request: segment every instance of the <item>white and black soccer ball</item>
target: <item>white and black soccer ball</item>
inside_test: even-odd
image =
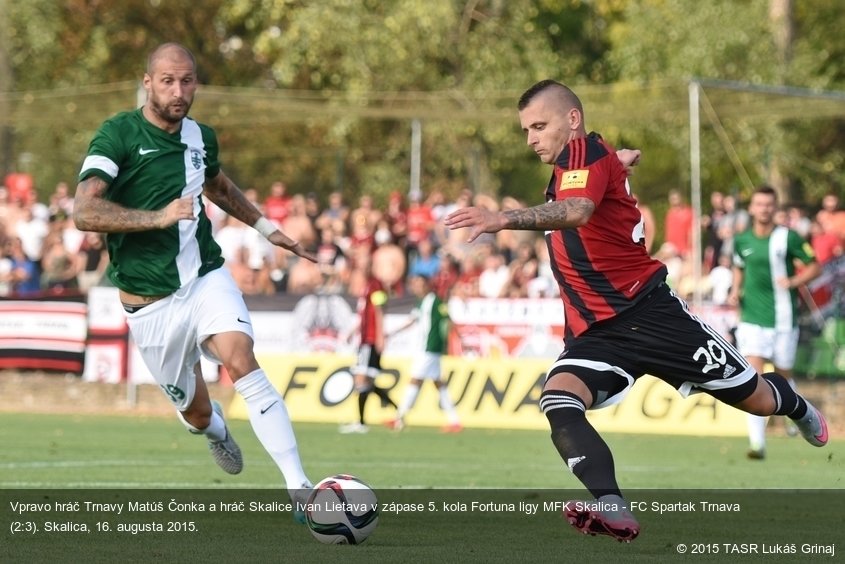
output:
[[[351,475],[341,474],[325,478],[315,485],[308,499],[305,512],[307,525],[315,538],[325,544],[360,544],[370,536],[378,524],[379,506],[376,494],[366,483]]]

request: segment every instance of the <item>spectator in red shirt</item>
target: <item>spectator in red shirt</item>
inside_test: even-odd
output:
[[[669,208],[666,213],[665,220],[665,242],[672,244],[682,258],[687,258],[691,251],[691,235],[693,220],[693,215],[691,207],[684,202],[681,194],[678,190],[672,189],[668,193]]]
[[[393,191],[390,196],[386,213],[386,216],[393,239],[395,243],[401,246],[405,246],[408,228],[407,217],[402,196],[398,191]]]
[[[285,184],[281,181],[272,182],[270,195],[266,199],[264,203],[264,213],[267,218],[276,223],[277,226],[281,226],[290,213],[291,197],[287,195],[287,189]]]
[[[420,240],[431,238],[431,233],[434,226],[434,220],[431,208],[418,197],[412,197],[407,213],[407,219],[408,231],[407,242],[408,250],[411,257],[415,254]]]
[[[457,284],[459,273],[459,264],[452,256],[447,253],[440,251],[439,253],[440,267],[438,271],[431,279],[432,288],[436,295],[444,302],[448,301],[452,288]]]
[[[821,223],[817,220],[813,220],[810,227],[810,242],[817,260],[819,264],[824,264],[833,258],[843,254],[843,242],[836,234],[825,230]]]

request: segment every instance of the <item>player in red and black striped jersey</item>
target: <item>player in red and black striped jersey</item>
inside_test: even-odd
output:
[[[496,212],[471,206],[454,211],[444,221],[450,229],[469,228],[469,242],[482,234],[507,229],[545,230],[554,274],[559,284],[566,317],[565,349],[548,373],[539,404],[550,422],[553,443],[569,468],[595,497],[595,501],[569,504],[565,514],[572,525],[583,533],[608,535],[620,541],[632,541],[639,533],[639,525],[622,497],[616,480],[613,457],[608,447],[585,417],[585,409],[606,407],[620,401],[639,376],[650,373],[672,385],[683,395],[703,391],[726,403],[757,415],[783,415],[793,419],[806,440],[816,446],[824,446],[829,438],[823,415],[793,390],[783,377],[773,372],[759,376],[736,349],[718,333],[689,312],[686,305],[665,284],[666,268],[646,253],[643,222],[627,184],[628,168],[638,163],[639,151],[617,152],[596,134],[586,134],[581,101],[568,87],[549,79],[533,85],[519,100],[519,118],[528,143],[543,162],[555,168],[546,191],[546,203],[534,207]]]
[[[554,162],[554,171],[546,191],[546,202],[552,202],[578,198],[587,200],[596,206],[589,221],[577,229],[560,229],[548,231],[546,236],[553,272],[559,284],[565,308],[567,339],[580,335],[596,322],[611,318],[628,309],[666,278],[666,267],[659,261],[651,258],[645,248],[644,223],[628,187],[627,171],[614,150],[598,134],[592,133],[584,137],[574,139],[565,146]]]
[[[383,307],[387,301],[387,294],[381,282],[373,275],[371,257],[362,257],[364,270],[367,276],[366,285],[359,297],[357,308],[358,314],[358,322],[356,328],[360,335],[360,341],[356,365],[352,367],[355,389],[358,394],[359,422],[341,425],[340,433],[367,433],[368,429],[365,420],[365,406],[370,393],[374,393],[382,400],[382,405],[397,408],[396,403],[390,398],[386,389],[376,386],[375,379],[381,371],[381,357],[384,347]]]

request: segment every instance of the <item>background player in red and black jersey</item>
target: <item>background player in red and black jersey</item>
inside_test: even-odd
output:
[[[636,379],[646,373],[661,378],[684,395],[703,391],[730,405],[758,415],[783,415],[792,418],[807,441],[816,446],[824,446],[828,437],[825,420],[815,408],[793,390],[782,376],[771,372],[760,376],[722,336],[689,312],[685,303],[674,295],[665,282],[666,268],[645,251],[643,221],[628,187],[626,166],[637,164],[639,152],[616,152],[599,135],[586,133],[582,103],[570,88],[549,79],[531,86],[519,100],[519,118],[528,143],[543,162],[555,167],[546,192],[546,203],[535,207],[497,212],[475,207],[460,208],[444,220],[450,229],[469,228],[469,242],[482,234],[507,229],[544,230],[566,317],[565,349],[548,373],[539,404],[550,422],[553,442],[568,467],[595,497],[595,501],[570,503],[565,513],[570,523],[581,532],[608,535],[621,541],[632,541],[639,533],[639,525],[621,496],[610,449],[584,416],[586,409],[604,407],[619,402]]]
[[[355,381],[355,388],[358,393],[359,422],[340,426],[340,432],[345,433],[366,433],[368,428],[365,422],[365,406],[370,393],[375,393],[381,400],[383,405],[397,406],[389,396],[387,390],[375,385],[375,379],[381,371],[381,357],[384,347],[383,307],[387,300],[387,294],[382,284],[373,274],[371,256],[363,255],[358,259],[364,261],[363,267],[366,274],[366,283],[358,302],[358,322],[355,328],[361,336],[356,364],[352,369]]]

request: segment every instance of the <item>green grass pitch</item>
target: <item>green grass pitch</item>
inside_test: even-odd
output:
[[[719,562],[794,562],[828,557],[831,544],[837,561],[845,552],[840,528],[845,512],[845,442],[835,441],[820,450],[797,438],[770,436],[767,461],[747,461],[745,438],[626,435],[608,435],[606,439],[614,453],[620,484],[629,499],[641,501],[642,536],[627,546],[606,538],[580,536],[563,521],[553,502],[589,497],[561,462],[546,432],[472,429],[450,436],[429,428],[410,428],[400,433],[374,427],[365,435],[340,435],[334,425],[294,424],[306,471],[314,481],[336,473],[352,473],[372,485],[382,501],[423,506],[419,512],[383,511],[374,535],[361,546],[326,546],[318,543],[284,511],[212,513],[206,510],[213,501],[275,499],[286,503],[281,476],[252,433],[248,422],[234,421],[229,424],[245,455],[245,470],[238,476],[228,476],[214,465],[201,438],[188,434],[175,418],[107,416],[0,414],[0,514],[3,518],[0,541],[14,562],[63,561],[193,561],[400,562],[538,562],[549,561],[604,562],[615,558],[630,562],[680,561]],[[204,509],[175,512],[105,514],[82,509],[74,514],[55,512],[14,513],[12,502],[33,500],[42,503],[148,499],[199,500]],[[131,533],[114,531],[119,523],[193,523],[197,531]],[[46,520],[86,522],[91,532],[44,533]],[[37,534],[12,533],[12,523],[38,523]],[[105,521],[110,531],[96,530]],[[680,543],[690,552],[680,555]]]

